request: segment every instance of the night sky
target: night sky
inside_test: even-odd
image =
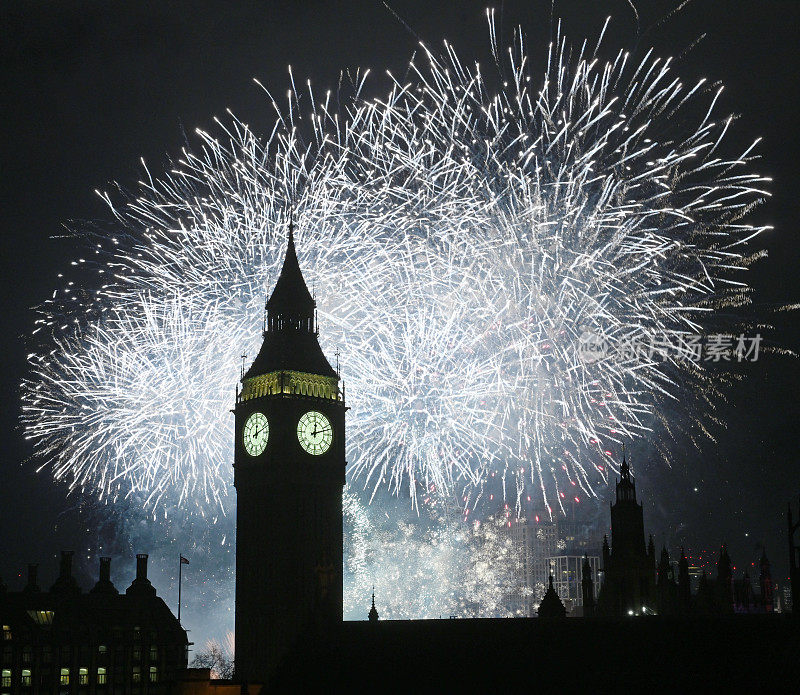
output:
[[[0,10],[3,108],[2,305],[2,482],[0,489],[0,575],[10,585],[28,561],[40,561],[43,585],[54,576],[60,548],[85,548],[87,533],[75,499],[26,461],[32,452],[19,431],[19,382],[26,370],[26,338],[34,326],[31,308],[49,297],[80,247],[63,233],[73,221],[108,219],[108,211],[93,190],[109,188],[113,181],[132,188],[141,175],[140,157],[157,173],[198,128],[213,128],[213,117],[229,108],[258,131],[271,128],[270,106],[253,77],[280,94],[286,92],[289,63],[297,76],[309,76],[317,89],[334,88],[341,70],[358,66],[401,71],[421,40],[436,48],[447,37],[461,54],[485,59],[488,53],[485,3],[391,0],[392,13],[379,0],[311,2],[4,2]],[[702,76],[726,84],[719,112],[739,115],[728,148],[741,148],[762,135],[757,170],[773,178],[772,196],[751,218],[776,227],[760,239],[770,256],[752,268],[754,315],[776,326],[767,343],[800,351],[796,313],[771,314],[773,308],[800,300],[797,185],[799,80],[796,53],[800,8],[799,2],[698,0],[647,33],[677,3],[638,1],[640,44],[654,45],[663,55],[679,56],[700,36],[704,39],[679,59],[676,71],[689,83]],[[645,502],[645,526],[659,537],[710,549],[727,540],[735,565],[755,560],[763,542],[780,578],[786,571],[785,508],[800,491],[796,452],[800,360],[774,356],[742,368],[743,381],[731,391],[716,444],[680,452],[673,469],[639,476]],[[553,17],[562,17],[568,37],[597,36],[607,14],[614,18],[605,44],[610,48],[636,45],[637,22],[629,2],[556,1]],[[531,54],[542,55],[552,29],[551,3],[544,0],[495,4],[504,45],[517,24],[523,24]],[[77,560],[84,587],[96,568]],[[383,93],[388,83],[379,77],[372,84]]]

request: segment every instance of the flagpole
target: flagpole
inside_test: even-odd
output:
[[[181,611],[181,600],[182,578],[182,572],[183,558],[179,554],[179,585],[178,608],[178,615],[177,617],[180,625]]]

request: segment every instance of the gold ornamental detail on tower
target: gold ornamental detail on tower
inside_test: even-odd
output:
[[[341,399],[340,392],[336,378],[295,371],[281,371],[255,376],[245,380],[238,398],[239,402],[268,395],[287,394],[329,399],[336,401]]]

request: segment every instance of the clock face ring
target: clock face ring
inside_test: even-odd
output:
[[[243,444],[246,452],[251,456],[259,456],[266,448],[269,437],[269,424],[265,415],[259,412],[255,412],[250,415],[246,421],[242,431]]]
[[[317,411],[308,411],[299,418],[297,429],[298,440],[302,448],[308,453],[314,455],[320,455],[325,453],[330,448],[333,436],[332,426],[330,421],[324,414]]]

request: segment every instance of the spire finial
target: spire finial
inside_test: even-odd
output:
[[[379,615],[376,608],[375,603],[375,599],[374,584],[372,590],[372,605],[368,615],[368,620],[371,622],[375,622],[379,620]]]

